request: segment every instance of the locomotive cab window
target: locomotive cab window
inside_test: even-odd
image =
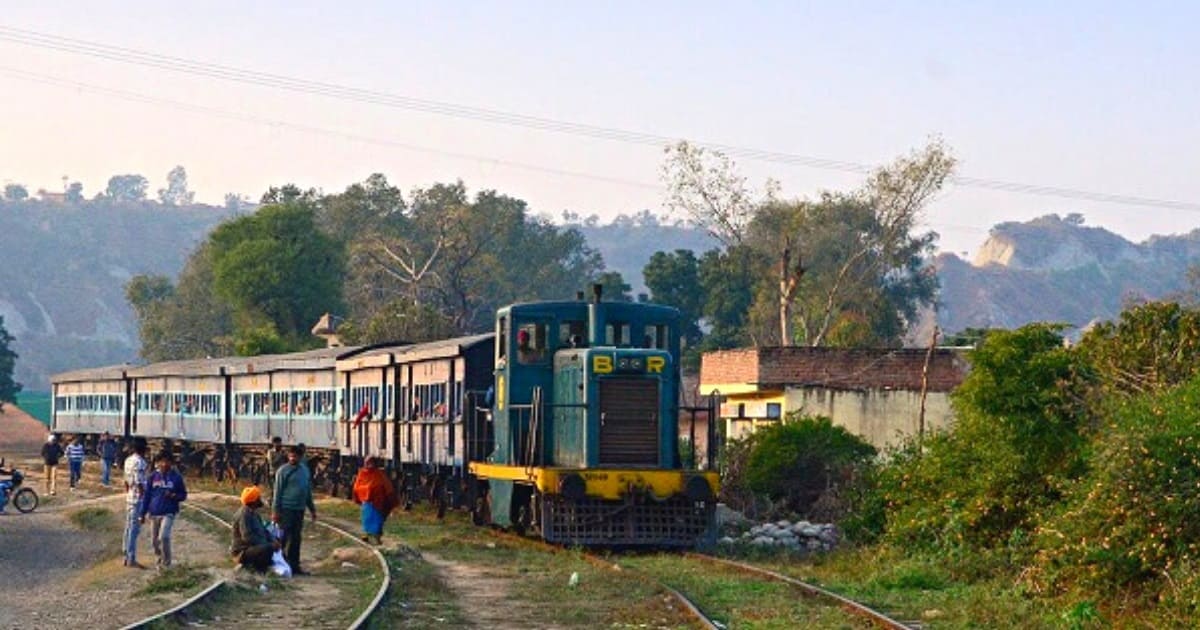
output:
[[[582,320],[568,320],[560,323],[559,327],[558,348],[575,348],[586,347],[587,343],[587,322]]]
[[[660,324],[649,324],[644,327],[644,333],[641,347],[649,349],[655,349],[666,350],[668,347],[668,326]]]
[[[606,345],[618,347],[627,347],[632,344],[630,323],[612,322],[606,325]]]
[[[547,356],[547,324],[539,322],[529,322],[521,325],[517,330],[516,341],[518,360],[522,365],[536,364],[544,362]]]

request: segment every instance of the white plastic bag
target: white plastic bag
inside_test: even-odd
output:
[[[276,522],[271,522],[267,524],[266,528],[268,532],[274,539],[282,542],[283,538],[283,534],[282,529]]]
[[[271,571],[281,577],[286,577],[290,578],[293,575],[290,567],[286,561],[281,550],[277,550],[273,553]]]

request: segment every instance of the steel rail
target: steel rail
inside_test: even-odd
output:
[[[765,576],[797,587],[807,592],[811,595],[835,600],[849,612],[867,618],[876,625],[894,630],[912,630],[912,627],[894,619],[883,613],[861,603],[829,590],[777,572],[745,563],[693,552],[688,552],[686,556],[704,561],[727,566],[749,573]]]
[[[313,523],[348,539],[371,552],[379,564],[382,575],[381,584],[372,600],[358,617],[348,626],[348,630],[359,630],[366,622],[378,609],[391,586],[390,567],[386,559],[378,549],[361,540],[353,534],[338,526],[323,520],[318,520]],[[236,500],[238,497],[216,493],[204,493],[208,496],[228,500]],[[204,509],[191,506],[195,509]]]
[[[159,621],[167,619],[182,612],[213,595],[219,590],[227,586],[229,581],[225,578],[218,578],[207,587],[200,592],[181,603],[167,610],[152,615],[123,627],[122,630],[130,630],[147,627]],[[185,504],[181,507],[199,512],[214,520],[227,528],[232,528],[231,524],[209,511],[194,505]]]

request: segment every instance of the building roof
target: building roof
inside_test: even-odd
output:
[[[761,347],[710,352],[703,355],[701,369],[701,392],[708,393],[717,390],[727,394],[755,390],[782,390],[788,387],[814,387],[845,390],[921,390],[927,349],[850,349],[795,347]],[[961,383],[969,367],[961,351],[937,348],[929,358],[928,383],[927,392],[948,392]]]

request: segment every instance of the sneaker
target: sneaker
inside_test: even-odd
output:
[[[56,491],[51,491],[49,494],[52,496],[56,495]]]

